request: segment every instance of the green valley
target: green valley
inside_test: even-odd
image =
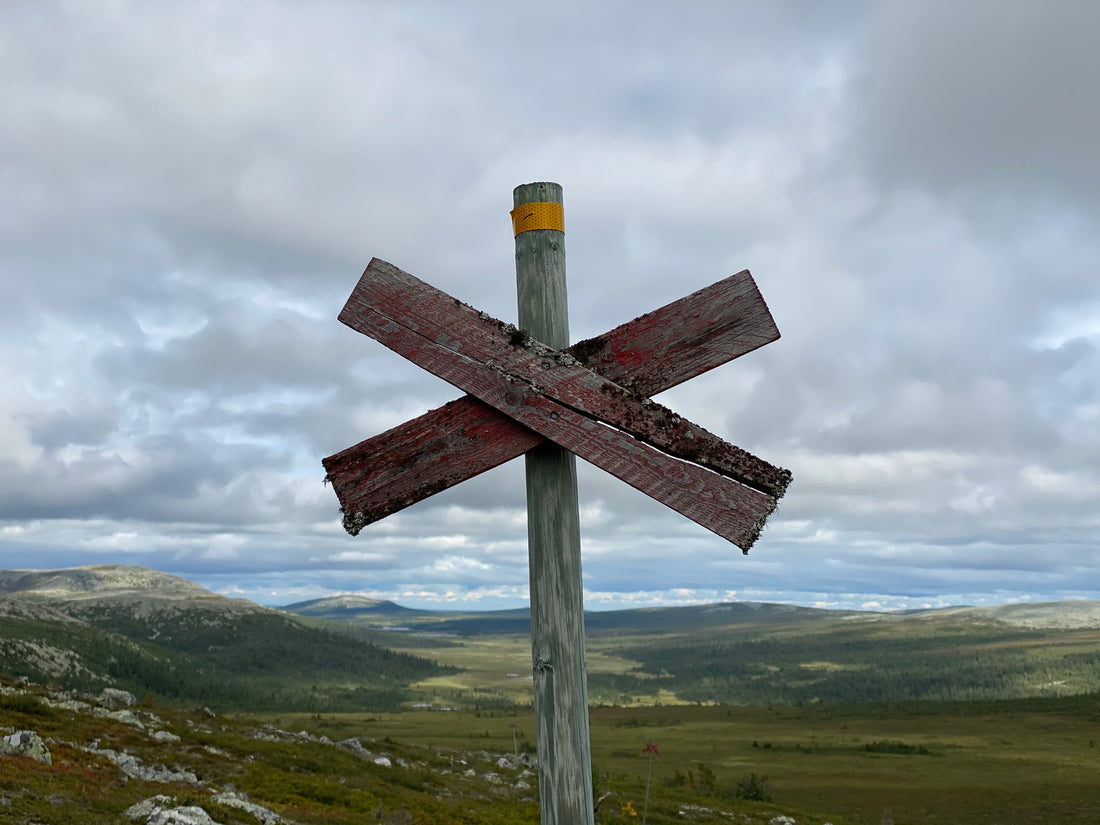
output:
[[[118,822],[124,810],[144,810],[161,796],[184,808],[199,806],[221,825],[276,821],[248,811],[251,803],[296,823],[535,823],[538,817],[528,620],[524,611],[445,613],[346,596],[277,610],[214,595],[184,580],[139,568],[82,568],[76,571],[0,571],[0,819],[20,824]],[[637,822],[645,800],[646,742],[657,742],[647,822],[831,825],[1100,822],[1100,603],[1080,602],[889,613],[841,611],[746,603],[587,613],[586,637],[593,765],[601,823]],[[36,738],[55,756],[51,764],[19,750]],[[121,690],[131,694],[123,711],[108,705]]]

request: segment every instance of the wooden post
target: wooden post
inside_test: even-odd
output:
[[[593,825],[593,806],[584,635],[578,492],[574,454],[548,441],[526,453],[526,467],[534,701],[542,825]],[[564,232],[555,228],[538,228],[519,232],[515,238],[519,327],[533,338],[559,350],[569,346],[566,286]],[[523,185],[513,190],[516,209],[533,204],[563,204],[560,184],[543,182]],[[517,228],[524,216],[514,212]]]

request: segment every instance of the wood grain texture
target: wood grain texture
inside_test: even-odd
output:
[[[619,326],[604,335],[576,343],[567,350],[587,367],[640,396],[652,396],[778,339],[780,335],[766,304],[747,269]]]
[[[357,525],[366,525],[521,455],[544,441],[541,437],[468,395],[414,420],[368,439],[322,460],[345,513],[358,514]],[[576,343],[566,351],[586,367],[640,395],[654,395],[779,338],[779,332],[753,279],[747,269],[596,337]],[[692,336],[670,336],[665,330],[692,329]]]
[[[635,396],[578,365],[562,353],[530,340],[517,340],[517,332],[392,266],[376,260],[371,263],[339,319],[538,433],[613,474],[747,550],[786,485],[789,474],[725,442],[658,405]],[[697,464],[719,470],[710,473]]]
[[[575,456],[557,443],[546,442],[525,455],[532,632],[532,669],[539,767],[540,822],[544,825],[592,825],[593,813],[583,610],[579,508]],[[552,346],[563,347],[569,342],[566,290],[564,233],[553,230],[537,230],[520,233],[515,240],[518,310],[520,326]],[[563,193],[559,184],[537,183],[516,188],[514,206],[547,201],[561,203]],[[512,397],[506,385],[502,401]]]
[[[365,526],[511,459],[544,442],[543,437],[522,426],[471,396],[467,395],[392,429],[361,442],[323,460],[327,480],[333,484],[345,516],[345,528],[354,536]]]

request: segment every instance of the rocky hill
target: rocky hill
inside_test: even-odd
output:
[[[366,624],[376,624],[380,626],[390,626],[404,619],[428,620],[438,616],[438,612],[407,608],[388,600],[377,600],[355,594],[354,593],[305,601],[287,605],[281,609],[299,615],[338,620],[351,620],[364,619]]]
[[[953,616],[961,619],[996,622],[1016,627],[1039,629],[1077,629],[1100,628],[1100,600],[1068,600],[1066,601],[1026,603],[976,607],[950,608],[927,612],[939,616]]]
[[[1013,627],[1037,629],[1100,629],[1100,600],[1071,600],[1067,601],[974,607],[967,606],[899,611],[860,611],[811,608],[773,603],[743,602],[585,612],[586,633],[625,635],[658,632],[695,632],[732,626],[815,625],[840,620],[858,623],[922,623],[1001,624]],[[417,631],[463,635],[523,634],[530,633],[530,618],[528,609],[484,611],[444,611],[411,609],[394,603],[350,594],[285,605],[282,609],[295,614],[382,629],[398,626]]]
[[[222,598],[186,579],[143,567],[123,565],[98,565],[59,570],[0,570],[0,594],[23,599],[52,602],[63,601],[123,599],[193,600]]]
[[[409,682],[453,671],[417,657],[393,651],[252,602],[221,597],[183,579],[143,568],[109,566],[50,571],[9,570],[0,572],[0,672],[60,683],[72,689],[93,690],[115,683],[141,696],[152,695],[163,701],[201,703],[224,709],[261,706],[306,709],[376,710],[396,706],[410,699]]]

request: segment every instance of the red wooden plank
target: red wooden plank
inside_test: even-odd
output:
[[[790,474],[721,439],[662,406],[633,394],[583,367],[571,357],[525,337],[511,327],[473,309],[398,268],[376,259],[368,267],[340,316],[341,322],[387,343],[370,330],[371,323],[355,310],[366,307],[416,332],[424,338],[531,387],[559,403],[621,429],[671,455],[691,461],[769,494],[780,496],[789,482]],[[384,338],[389,325],[374,326]],[[420,364],[414,350],[405,356]]]
[[[778,339],[780,334],[764,301],[749,272],[745,270],[628,322],[603,335],[574,344],[567,351],[591,369],[638,395],[652,396]]]
[[[356,514],[359,525],[372,522],[514,458],[542,442],[542,438],[468,395],[403,425],[363,441],[322,461],[345,513]],[[567,351],[584,365],[642,395],[655,394],[780,337],[761,294],[747,271],[743,271],[618,327],[601,336],[577,343]],[[696,334],[671,340],[653,330],[677,330],[692,329]],[[705,312],[710,326],[698,323]]]
[[[476,399],[467,395],[404,424],[361,442],[323,460],[328,479],[334,486],[344,514],[344,526],[351,535],[356,535],[362,527],[511,459],[544,442],[544,438]]]
[[[738,454],[737,472],[748,467],[759,484],[759,464],[772,470],[777,479],[767,493],[760,493],[689,462],[679,461],[621,431],[606,426],[559,397],[601,405],[621,417],[656,417],[658,424],[627,420],[634,429],[669,430],[688,443],[698,438],[707,448],[700,453],[664,436],[665,446],[708,459],[719,456],[731,476],[729,455],[719,455],[721,442],[702,430],[658,410],[655,415],[620,388],[575,365],[550,363],[556,353],[532,341],[522,348],[510,342],[507,328],[393,267],[375,261],[341,314],[341,320],[571,451],[660,500],[747,550],[790,476],[750,455],[744,462]],[[522,377],[563,372],[561,379],[552,381],[555,398],[543,394],[548,390]],[[386,315],[374,308],[385,303]]]

